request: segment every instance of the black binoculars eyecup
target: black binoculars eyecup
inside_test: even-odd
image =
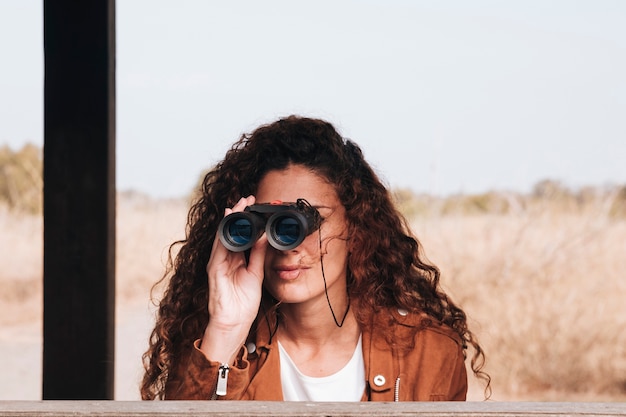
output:
[[[264,233],[265,223],[264,219],[256,214],[247,211],[232,213],[224,218],[220,223],[218,229],[218,235],[223,245],[229,250],[233,252],[240,252],[250,249],[261,236]]]

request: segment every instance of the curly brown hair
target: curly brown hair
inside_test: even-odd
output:
[[[260,181],[269,171],[285,169],[290,163],[307,167],[333,184],[340,200],[344,206],[349,227],[349,293],[357,320],[364,325],[372,311],[390,307],[399,307],[412,311],[422,311],[433,319],[449,326],[461,337],[465,347],[472,346],[471,368],[476,375],[486,381],[486,393],[491,379],[481,370],[484,364],[484,354],[474,335],[469,331],[465,313],[451,301],[439,286],[440,270],[421,259],[421,245],[412,234],[406,221],[394,205],[390,193],[364,158],[360,148],[350,140],[344,140],[330,123],[317,119],[290,116],[258,128],[251,134],[244,134],[226,154],[224,159],[205,175],[198,198],[188,213],[186,239],[172,244],[168,269],[163,279],[171,275],[168,286],[160,303],[156,325],[151,335],[149,349],[143,356],[145,373],[141,387],[142,399],[163,399],[169,371],[175,367],[195,340],[201,337],[208,322],[208,287],[206,269],[217,228],[226,208],[232,207],[242,196],[254,195]],[[175,248],[180,248],[174,260],[172,254]]]

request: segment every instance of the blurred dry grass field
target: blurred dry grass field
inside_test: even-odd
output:
[[[626,401],[626,217],[610,215],[610,202],[603,197],[574,210],[550,199],[510,205],[509,210],[474,212],[444,209],[433,203],[428,210],[410,210],[412,225],[424,248],[427,258],[441,269],[443,286],[468,313],[470,324],[487,353],[486,371],[493,377],[493,400]],[[150,326],[149,299],[151,286],[162,276],[169,243],[183,237],[188,202],[157,200],[129,194],[119,197],[117,219],[117,266],[118,324],[130,325],[117,343],[133,343],[117,355],[116,399],[135,399],[141,352],[145,351]],[[36,399],[40,381],[40,336],[42,309],[42,216],[21,214],[0,207],[0,352],[15,356],[4,360],[0,390],[5,392],[1,399]],[[470,400],[482,399],[481,387],[471,378]],[[30,349],[21,348],[20,342],[27,343]],[[29,364],[17,369],[13,363]]]
[[[611,202],[602,199],[578,209],[564,207],[559,200],[552,201],[548,199],[501,214],[486,213],[481,215],[455,214],[429,217],[417,216],[413,222],[414,231],[423,244],[427,258],[441,269],[443,286],[464,309],[487,354],[487,371],[493,377],[494,398],[537,400],[626,400],[626,222],[624,217],[610,216]]]
[[[141,195],[129,194],[119,199],[117,208],[116,253],[116,295],[118,303],[122,304],[146,301],[149,297],[151,286],[163,275],[169,244],[178,239],[183,238],[187,211],[187,202],[183,200],[154,200]],[[4,206],[0,205],[0,273],[0,325],[13,325],[41,319],[42,308],[41,304],[43,287],[42,281],[43,267],[43,218],[39,215],[11,211]]]

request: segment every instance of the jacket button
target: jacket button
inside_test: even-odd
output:
[[[379,387],[383,386],[385,384],[386,380],[384,376],[379,374],[380,375],[376,375],[373,380],[374,384]]]
[[[255,343],[251,342],[248,342],[246,345],[249,355],[250,354],[254,353],[256,351],[256,347]]]
[[[403,316],[407,316],[408,315],[408,311],[406,309],[402,308],[398,308],[398,310],[397,310],[399,315]]]

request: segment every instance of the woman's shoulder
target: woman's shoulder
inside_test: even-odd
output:
[[[461,336],[454,329],[432,316],[420,310],[410,310],[400,307],[390,307],[377,310],[373,313],[371,323],[372,327],[371,330],[373,334],[380,333],[386,333],[391,330],[395,337],[422,337],[453,341],[457,344],[462,344]]]

